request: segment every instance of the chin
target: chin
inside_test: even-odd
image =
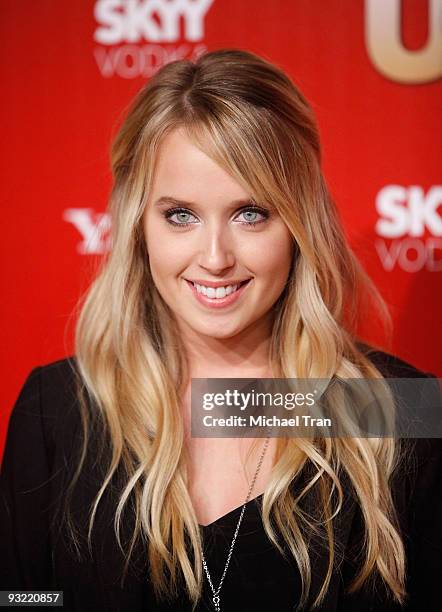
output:
[[[229,329],[226,325],[222,326],[217,326],[212,324],[212,325],[207,327],[197,326],[192,326],[195,332],[202,335],[212,338],[219,339],[227,339],[231,338],[241,332],[241,328],[233,328]]]

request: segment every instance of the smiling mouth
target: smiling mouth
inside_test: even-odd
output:
[[[223,299],[235,293],[242,287],[250,282],[251,278],[244,280],[237,284],[228,284],[218,287],[211,287],[194,282],[186,279],[189,284],[198,294],[203,296],[209,299]]]

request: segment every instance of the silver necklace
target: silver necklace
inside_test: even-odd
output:
[[[269,437],[267,437],[261,454],[255,474],[252,481],[245,501],[243,505],[228,554],[227,559],[221,578],[218,588],[215,591],[203,552],[202,554],[202,562],[207,578],[209,584],[213,594],[212,600],[216,612],[220,612],[220,596],[219,594],[228,568],[230,560],[236,540],[246,507],[248,502],[261,467],[265,453],[269,443]]]

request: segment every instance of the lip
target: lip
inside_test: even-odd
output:
[[[185,279],[187,284],[199,303],[210,308],[221,308],[229,306],[232,304],[236,303],[249,286],[252,279],[248,279],[245,283],[234,292],[223,298],[210,298],[200,293],[198,293],[192,281]],[[217,284],[217,286],[225,286],[230,283],[225,282],[222,284]],[[196,281],[199,284],[204,284]],[[212,284],[207,286],[213,286]]]

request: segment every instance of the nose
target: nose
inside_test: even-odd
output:
[[[215,275],[222,273],[225,270],[233,266],[235,262],[234,245],[232,238],[226,228],[221,228],[218,226],[206,231],[204,238],[202,238],[202,242],[199,254],[198,263],[202,268]]]

